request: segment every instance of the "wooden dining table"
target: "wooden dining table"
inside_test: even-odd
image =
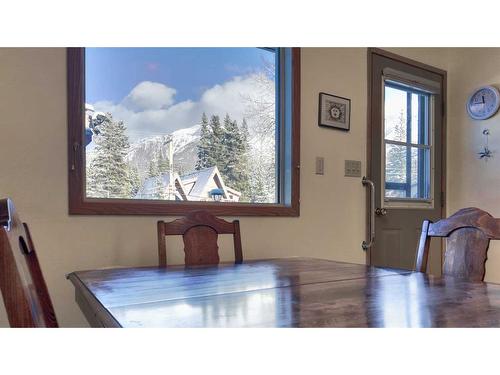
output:
[[[291,258],[246,261],[243,265],[223,264],[215,266],[185,268],[184,266],[119,268],[72,272],[67,278],[74,284],[76,300],[91,327],[496,327],[500,326],[500,285],[481,282],[474,283],[449,277],[438,277],[412,271],[374,267],[320,259],[295,257]]]

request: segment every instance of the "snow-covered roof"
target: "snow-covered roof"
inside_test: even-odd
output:
[[[195,197],[202,197],[206,196],[206,188],[209,184],[210,180],[216,174],[220,174],[216,166],[200,170],[199,170],[180,177],[182,181],[187,183],[188,181],[195,180],[194,184],[190,191],[189,191],[188,195]],[[217,187],[224,189],[222,185]],[[219,178],[220,182],[222,180]]]
[[[170,174],[166,173],[160,176],[156,177],[150,177],[146,179],[136,195],[136,198],[143,198],[141,199],[149,198],[153,198],[157,192],[157,184],[158,178],[161,178],[161,184],[164,189],[170,186]],[[175,186],[174,192],[177,197],[182,200],[185,200],[186,196],[182,182],[178,174],[174,172],[173,178],[173,182]]]

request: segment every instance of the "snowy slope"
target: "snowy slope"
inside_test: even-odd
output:
[[[197,147],[200,136],[200,125],[195,125],[191,127],[180,129],[172,133],[173,140],[174,162],[174,169],[180,174],[192,171],[196,162],[197,154]],[[145,138],[131,145],[126,158],[129,163],[138,169],[141,180],[145,177],[148,171],[150,162],[153,161],[155,162],[160,152],[164,159],[168,159],[168,148],[166,144],[170,135],[163,135]]]

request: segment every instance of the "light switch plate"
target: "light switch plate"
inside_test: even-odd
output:
[[[324,175],[324,158],[322,157],[316,157],[316,166],[315,170],[317,175]]]
[[[361,161],[349,160],[345,160],[345,176],[348,177],[361,177]]]

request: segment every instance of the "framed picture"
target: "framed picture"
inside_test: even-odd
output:
[[[326,127],[335,128],[347,131],[350,131],[350,99],[337,96],[325,93],[319,93],[319,111],[318,122],[319,126]]]

